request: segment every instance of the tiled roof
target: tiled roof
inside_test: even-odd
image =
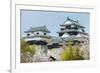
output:
[[[68,17],[67,16],[67,20],[62,24],[59,26],[64,26],[75,25],[81,28],[86,28],[83,26],[79,25],[78,19],[77,21],[73,20]]]
[[[28,30],[24,32],[26,33],[31,32],[40,31],[50,33],[50,32],[45,25],[44,26],[36,27],[32,27]]]

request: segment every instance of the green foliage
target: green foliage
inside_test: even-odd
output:
[[[70,42],[69,41],[68,46],[67,45],[64,51],[61,55],[62,60],[66,61],[67,60],[83,60],[84,58],[82,52],[78,49],[80,48],[75,48],[72,46],[72,42]]]
[[[35,54],[36,50],[36,45],[30,45],[22,39],[21,42],[21,62],[28,62],[32,61],[33,55]]]
[[[76,48],[75,51],[74,61],[75,60],[83,60],[84,59],[83,54],[83,52],[78,49],[80,48]]]

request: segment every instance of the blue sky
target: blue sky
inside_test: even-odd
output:
[[[28,30],[30,27],[35,27],[42,26],[46,25],[49,30],[51,31],[50,35],[58,36],[58,34],[56,32],[60,30],[60,26],[59,25],[63,23],[67,18],[68,17],[74,20],[78,20],[80,24],[81,25],[87,27],[85,28],[86,32],[90,33],[89,32],[89,19],[90,21],[89,13],[83,13],[69,12],[60,12],[46,11],[42,11],[28,10],[21,10],[21,35],[24,36],[24,31]]]

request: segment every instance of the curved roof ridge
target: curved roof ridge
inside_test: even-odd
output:
[[[49,33],[51,32],[47,29],[46,25],[42,26],[36,27],[30,27],[30,29],[24,32],[26,33],[30,32],[41,31]]]

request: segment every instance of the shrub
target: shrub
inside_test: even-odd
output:
[[[70,60],[83,60],[84,58],[82,53],[83,52],[78,49],[80,48],[75,48],[72,46],[72,42],[70,42],[69,41],[68,46],[66,46],[65,50],[62,52],[61,57],[63,61]]]
[[[35,53],[36,49],[36,45],[30,45],[25,41],[22,39],[21,42],[21,62],[32,62],[33,56]]]

